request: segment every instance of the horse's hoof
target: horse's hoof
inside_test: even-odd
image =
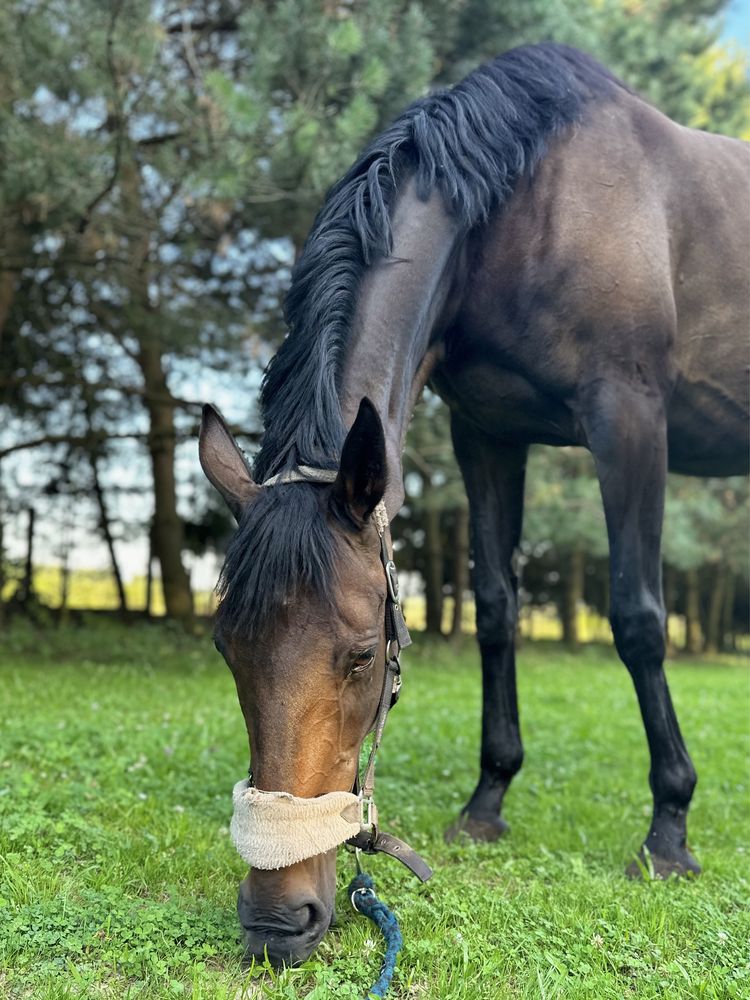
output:
[[[663,857],[642,849],[636,858],[626,867],[626,874],[630,879],[666,880],[672,876],[685,877],[695,877],[701,873],[700,866],[693,856],[686,850],[681,851],[673,857]]]
[[[499,816],[490,820],[485,820],[473,818],[467,813],[461,813],[456,822],[447,828],[444,835],[445,843],[451,843],[461,836],[465,836],[475,842],[484,843],[490,843],[496,841],[506,834],[511,827]]]

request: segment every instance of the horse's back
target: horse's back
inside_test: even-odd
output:
[[[674,388],[669,414],[671,458],[676,469],[707,474],[738,471],[747,455],[747,332],[750,301],[747,148],[738,141],[683,129],[635,96],[624,91],[616,100],[593,103],[585,121],[553,142],[532,179],[522,181],[507,207],[473,238],[472,285],[458,319],[463,354],[476,356],[490,345],[496,358],[512,359],[509,369],[545,400],[571,400],[585,383],[604,378],[651,381],[667,394]]]

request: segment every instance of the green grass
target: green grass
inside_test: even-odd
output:
[[[746,998],[750,996],[750,856],[748,812],[748,744],[750,685],[746,668],[738,663],[674,663],[669,672],[681,724],[700,776],[691,816],[691,844],[705,871],[699,880],[631,883],[622,874],[648,826],[647,757],[641,723],[627,673],[608,650],[588,649],[575,658],[555,647],[525,646],[520,655],[520,696],[527,760],[505,803],[512,834],[496,845],[443,844],[442,832],[472,790],[477,768],[480,693],[477,655],[470,644],[459,654],[418,640],[408,654],[403,698],[390,720],[379,766],[379,805],[384,827],[410,841],[436,868],[433,881],[422,887],[394,862],[379,857],[370,863],[381,894],[399,914],[405,942],[392,994],[394,998],[497,1000],[504,998]],[[100,628],[40,636],[17,630],[4,643],[0,673],[0,997],[48,1000],[78,997],[157,998],[359,998],[378,973],[382,943],[367,921],[350,911],[343,889],[351,874],[348,856],[339,858],[339,922],[307,965],[275,976],[264,970],[242,971],[235,910],[236,888],[245,871],[227,836],[231,786],[246,769],[246,739],[231,677],[206,639],[196,644],[164,629]]]

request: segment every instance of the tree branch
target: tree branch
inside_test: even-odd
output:
[[[105,187],[89,202],[79,223],[78,230],[79,234],[83,234],[90,223],[92,215],[96,208],[113,190],[119,175],[123,142],[124,115],[120,90],[120,83],[114,59],[114,35],[118,18],[121,12],[124,0],[113,0],[112,10],[106,40],[106,58],[112,82],[115,129],[115,144],[112,173]]]
[[[51,434],[21,442],[16,443],[0,450],[0,460],[16,452],[48,445],[52,446],[62,444],[84,447],[91,447],[106,440],[129,439],[146,440],[147,434],[138,432],[114,434],[101,431],[94,431],[85,435],[59,434]]]
[[[66,376],[57,379],[41,375],[25,375],[15,378],[0,378],[0,390],[28,386],[56,389],[74,385],[97,388],[83,378],[78,378]],[[185,399],[168,394],[157,393],[138,386],[119,385],[112,383],[107,383],[106,388],[127,396],[136,396],[150,401],[185,409],[201,409],[203,401]]]
[[[180,11],[179,18],[175,23],[166,26],[165,31],[169,34],[177,34],[187,30],[193,33],[206,32],[204,31],[232,32],[238,30],[239,26],[239,22],[237,16],[230,16],[214,20],[208,19],[185,22],[182,11]]]
[[[177,131],[151,136],[139,140],[135,143],[139,147],[146,147],[159,145],[179,138],[186,134],[181,130]]]
[[[0,450],[0,461],[10,455],[22,451],[40,447],[66,444],[73,448],[79,447],[89,451],[108,441],[127,440],[142,442],[152,441],[159,436],[148,432],[134,432],[114,433],[101,430],[82,435],[68,434],[49,434],[10,445]],[[254,445],[260,442],[260,434],[237,425],[227,425],[233,435],[247,438]],[[174,434],[175,439],[179,443],[190,440],[196,440],[198,435],[198,426],[196,423],[189,431]]]

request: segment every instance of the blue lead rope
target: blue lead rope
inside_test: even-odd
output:
[[[374,893],[374,882],[371,876],[364,872],[359,872],[352,880],[348,889],[348,893],[355,910],[367,917],[380,929],[386,944],[386,950],[379,977],[366,996],[383,998],[390,985],[395,969],[398,954],[402,947],[403,941],[398,922],[394,914]]]

